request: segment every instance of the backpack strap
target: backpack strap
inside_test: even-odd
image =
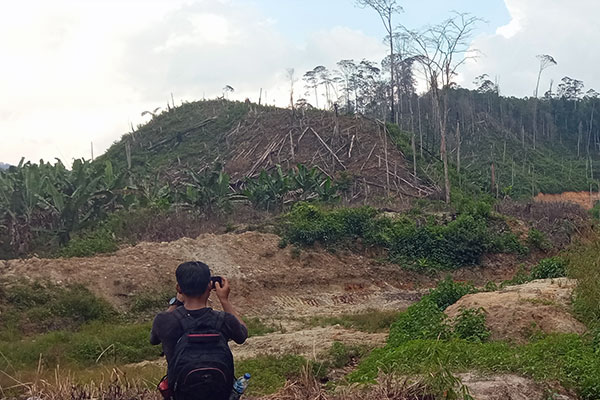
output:
[[[190,332],[196,328],[197,324],[195,319],[191,317],[189,313],[185,309],[182,305],[173,311],[182,328],[184,333]]]
[[[173,311],[182,328],[184,333],[190,332],[196,329],[206,320],[205,315],[199,318],[195,318],[191,316],[187,310],[182,306],[180,306]],[[221,331],[224,324],[225,312],[218,312],[215,324],[215,328],[217,331]]]

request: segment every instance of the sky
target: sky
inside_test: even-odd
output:
[[[0,161],[17,164],[21,157],[32,160],[61,158],[68,166],[77,157],[91,158],[92,143],[94,155],[99,155],[133,127],[148,121],[149,116],[141,117],[143,111],[166,106],[172,95],[176,103],[220,96],[225,85],[233,86],[232,99],[257,101],[261,87],[264,102],[285,106],[289,98],[288,68],[295,68],[297,78],[318,64],[333,68],[338,60],[347,59],[380,61],[386,54],[383,25],[373,10],[357,8],[352,0],[101,0],[0,0],[0,94]],[[440,22],[453,11],[468,12],[485,20],[478,25],[471,46],[481,51],[481,58],[462,65],[456,82],[471,89],[474,76],[486,73],[499,82],[501,94],[511,96],[532,96],[538,68],[537,54],[552,54],[559,64],[544,71],[540,85],[542,94],[554,79],[555,87],[564,75],[583,80],[587,88],[600,89],[600,78],[594,69],[600,60],[596,44],[600,38],[600,26],[594,19],[600,11],[600,0],[399,0],[405,11],[395,17],[395,23],[415,28]],[[295,86],[297,97],[305,93],[301,80]]]

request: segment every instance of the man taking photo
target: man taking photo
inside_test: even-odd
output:
[[[230,339],[241,345],[248,336],[247,328],[229,300],[230,288],[228,280],[224,277],[212,277],[209,267],[201,261],[181,263],[176,270],[177,290],[177,297],[171,300],[169,308],[155,317],[152,328],[150,342],[154,345],[161,344],[168,363],[167,375],[159,386],[164,397],[178,400],[227,400],[231,393],[234,377],[233,357],[228,345]],[[212,290],[214,290],[224,311],[215,311],[207,305]]]

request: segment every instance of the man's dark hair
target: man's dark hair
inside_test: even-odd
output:
[[[197,261],[193,261],[189,262],[186,262],[179,265],[176,270],[176,279],[182,293],[188,296],[200,296],[206,291],[209,284],[211,275],[209,267],[204,263]]]

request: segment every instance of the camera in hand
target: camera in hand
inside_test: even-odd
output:
[[[213,287],[216,287],[216,283],[218,282],[221,288],[223,285],[222,277],[220,276],[214,276],[212,277],[211,278],[211,282]]]

